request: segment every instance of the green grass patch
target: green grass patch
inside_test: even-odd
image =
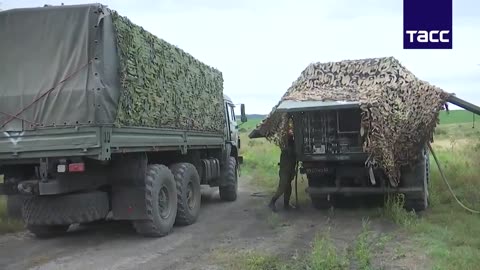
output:
[[[361,233],[357,237],[354,250],[354,256],[359,269],[364,270],[371,270],[371,261],[373,253],[373,249],[371,241],[371,232],[369,229],[369,224],[368,220],[363,220],[362,225],[362,229]]]
[[[15,232],[23,230],[24,226],[23,227],[23,222],[19,220],[9,218],[7,215],[7,210],[6,197],[4,196],[0,196],[0,234],[9,233]]]
[[[393,221],[395,223],[402,226],[410,228],[416,225],[418,221],[417,217],[415,213],[406,211],[404,207],[404,202],[405,198],[403,194],[388,194],[386,198],[384,206],[381,210],[382,212],[382,216]]]
[[[434,259],[434,269],[477,269],[480,264],[480,215],[470,213],[460,207],[454,200],[440,176],[432,158],[432,173],[430,190],[431,194],[431,207],[413,230],[425,244],[430,256]],[[480,179],[480,150],[475,146],[479,142],[472,139],[471,143],[451,149],[439,149],[436,153],[445,172],[447,178],[455,193],[464,204],[475,209],[480,209],[480,188],[478,180]]]
[[[7,214],[7,200],[6,196],[0,196],[0,234],[15,232],[23,230],[24,227],[23,222],[18,220],[9,218]],[[0,183],[4,183],[4,176],[0,174]]]
[[[452,110],[447,113],[447,111],[440,111],[439,117],[440,119],[440,124],[446,124],[463,123],[472,122],[473,120],[473,115],[471,112],[464,110]],[[478,115],[474,117],[478,118]]]
[[[301,256],[296,254],[289,258],[281,258],[281,257],[262,253],[257,251],[251,251],[234,255],[230,254],[227,256],[217,254],[216,258],[223,265],[233,270],[319,270],[338,270],[349,269],[349,262],[346,251],[337,249],[334,244],[330,236],[329,230],[326,231],[318,234],[313,242],[311,251]]]
[[[331,239],[329,229],[327,232],[317,235],[314,241],[311,254],[308,256],[305,264],[310,267],[305,269],[343,269],[348,269],[349,261],[346,255],[346,251],[342,250],[338,250]]]

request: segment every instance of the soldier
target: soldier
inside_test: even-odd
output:
[[[276,207],[275,204],[278,198],[283,194],[284,196],[284,207],[286,210],[290,209],[290,197],[292,192],[292,188],[291,183],[295,175],[296,158],[295,156],[294,145],[293,130],[289,129],[287,142],[284,149],[282,149],[280,157],[279,167],[279,184],[276,192],[269,203],[269,207],[274,211],[276,211]]]

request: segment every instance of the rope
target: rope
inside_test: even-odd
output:
[[[13,115],[5,112],[0,112],[2,114],[4,114],[8,116],[13,117],[20,120],[27,122],[31,124],[37,124],[34,122],[29,120],[16,116]]]
[[[428,143],[428,145],[429,149],[433,156],[440,173],[441,176],[443,180],[447,186],[451,194],[456,201],[461,207],[470,212],[476,214],[480,214],[480,211],[472,209],[463,204],[458,198],[455,194],[448,181],[442,169],[434,151],[430,143]]]
[[[2,128],[13,120],[15,119],[24,120],[18,117],[18,116],[24,112],[40,100],[45,97],[54,90],[61,84],[65,82],[75,75],[84,68],[88,66],[92,61],[93,60],[89,60],[86,64],[83,65],[78,69],[60,81],[51,88],[37,98],[35,99],[29,104],[17,113],[14,115],[8,114],[10,113],[0,112],[2,113],[10,116],[0,127],[1,128]],[[31,121],[26,121],[29,122]]]

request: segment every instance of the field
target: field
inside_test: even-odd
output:
[[[452,110],[448,112],[444,111],[440,111],[440,123],[443,124],[448,124],[465,123],[472,122],[474,119],[472,113],[465,110]],[[475,115],[475,118],[479,119],[479,117]]]
[[[480,260],[480,216],[466,211],[459,206],[449,192],[439,173],[433,158],[431,158],[430,208],[420,215],[406,212],[401,206],[401,201],[388,201],[381,213],[399,225],[399,231],[407,232],[420,250],[424,250],[432,264],[432,269],[478,269]],[[480,127],[472,128],[472,114],[464,111],[450,111],[449,114],[442,112],[439,125],[436,130],[435,141],[433,146],[449,181],[456,194],[463,203],[475,209],[480,209],[480,188],[478,181],[480,174]],[[245,162],[242,172],[254,180],[253,184],[273,191],[277,183],[279,150],[273,145],[262,139],[249,140],[247,134],[260,121],[255,119],[248,122],[241,137],[244,146],[242,150]],[[279,258],[263,257],[258,254],[243,261],[248,263],[239,268],[254,269],[347,269],[344,256],[329,244],[328,238],[317,238],[312,248],[312,253],[300,262],[286,262],[279,263]],[[308,201],[304,192],[305,181],[300,180],[299,194],[303,201]],[[305,268],[305,265],[312,265],[321,260],[323,268]]]

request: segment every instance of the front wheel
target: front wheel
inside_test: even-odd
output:
[[[407,181],[406,186],[414,187],[417,186],[421,187],[421,191],[417,193],[413,194],[405,194],[405,208],[410,211],[413,210],[417,212],[425,210],[429,204],[429,194],[428,190],[429,176],[429,155],[427,150],[424,154],[420,159],[417,164],[412,170],[407,172],[405,179],[403,179]]]
[[[175,221],[177,209],[177,191],[174,177],[169,169],[163,165],[154,164],[152,165],[148,165],[145,180],[145,203],[147,220],[135,220],[133,224],[137,232],[142,235],[148,237],[159,237],[167,235],[171,230]]]
[[[235,157],[229,157],[223,173],[223,183],[219,187],[219,192],[221,200],[226,201],[234,201],[237,199],[238,183],[238,170],[237,163]]]

